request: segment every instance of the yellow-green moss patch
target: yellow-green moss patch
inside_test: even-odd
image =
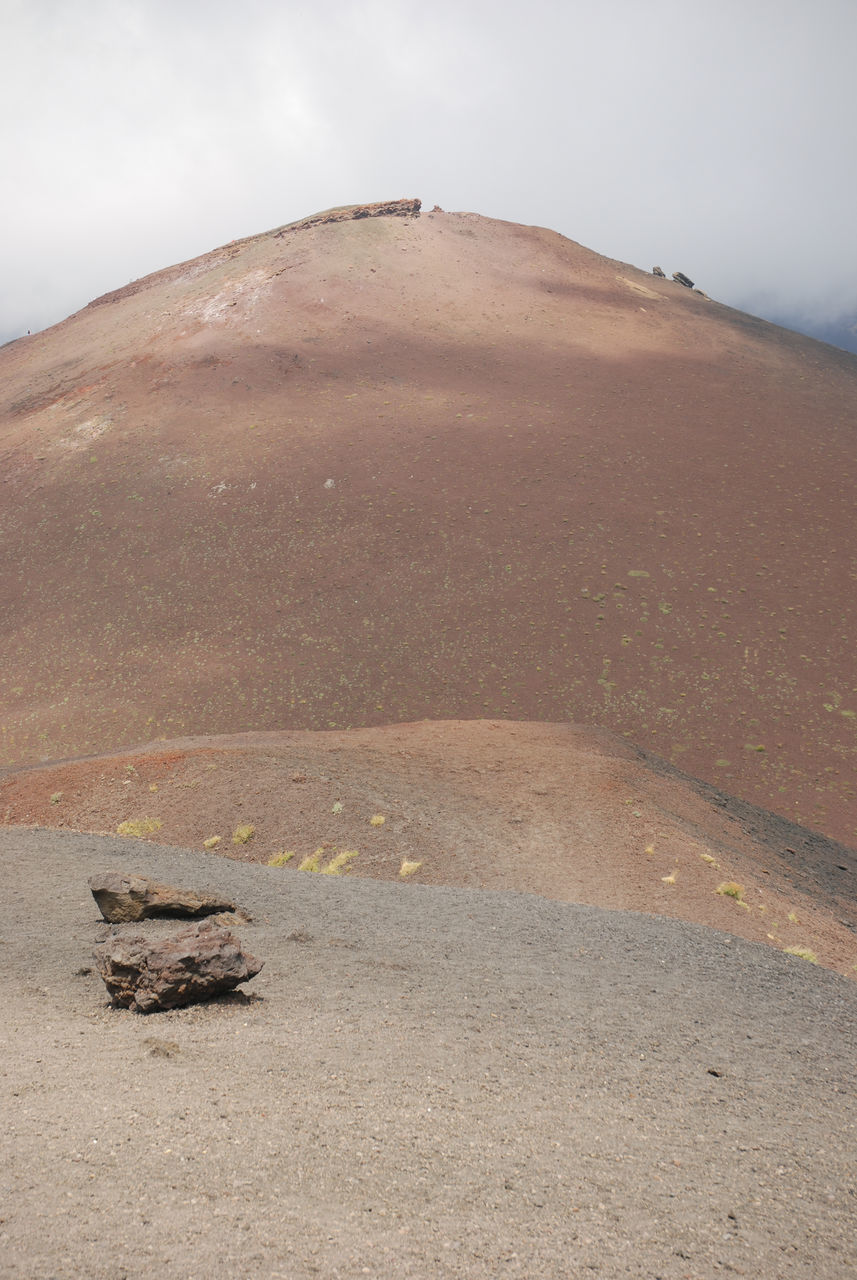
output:
[[[357,849],[349,851],[341,851],[334,856],[327,864],[320,869],[321,874],[330,875],[341,875],[350,862],[359,856]]]
[[[280,867],[284,866],[295,857],[295,851],[283,851],[269,858],[267,865],[273,867]]]
[[[147,817],[139,819],[129,819],[119,824],[117,828],[117,835],[130,836],[140,838],[151,834],[161,829],[162,823],[160,819]]]

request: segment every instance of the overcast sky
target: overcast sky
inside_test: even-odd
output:
[[[818,321],[857,311],[857,0],[600,0],[322,0],[0,0],[0,168],[4,189],[0,243],[0,341],[52,324],[107,290],[236,238],[268,229],[329,206],[413,195],[432,205],[550,227],[602,253],[648,269],[683,270],[716,299],[762,314],[803,314]]]

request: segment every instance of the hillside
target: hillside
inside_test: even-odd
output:
[[[490,720],[429,722],[360,730],[242,734],[158,742],[145,749],[15,771],[0,779],[0,822],[45,835],[45,828],[146,838],[127,840],[128,854],[145,868],[163,844],[194,850],[201,869],[213,860],[270,865],[294,888],[311,870],[399,884],[524,893],[550,900],[683,920],[806,957],[853,980],[857,973],[857,852],[713,789],[608,733],[569,725]]]
[[[106,295],[56,327],[0,350],[0,653],[0,762],[8,766],[118,749],[154,739],[255,730],[334,729],[428,719],[515,719],[602,725],[719,787],[853,845],[857,828],[857,566],[853,538],[857,468],[857,360],[539,229],[441,212],[307,222],[240,241]]]

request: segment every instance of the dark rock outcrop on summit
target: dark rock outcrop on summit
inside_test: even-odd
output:
[[[421,200],[417,198],[404,198],[398,200],[339,207],[315,214],[279,229],[275,234],[279,237],[294,231],[305,229],[314,226],[379,217],[418,217],[421,209]]]

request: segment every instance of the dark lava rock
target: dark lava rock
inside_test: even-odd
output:
[[[164,938],[148,938],[142,933],[115,933],[96,947],[94,954],[96,964],[115,1005],[146,1013],[204,1001],[219,993],[231,990],[258,974],[264,963],[243,951],[237,937],[217,922],[206,920]]]
[[[174,916],[189,918],[211,915],[224,911],[235,911],[235,905],[227,900],[159,883],[145,877],[113,872],[89,878],[89,886],[104,919],[112,923],[134,922],[153,917]]]

